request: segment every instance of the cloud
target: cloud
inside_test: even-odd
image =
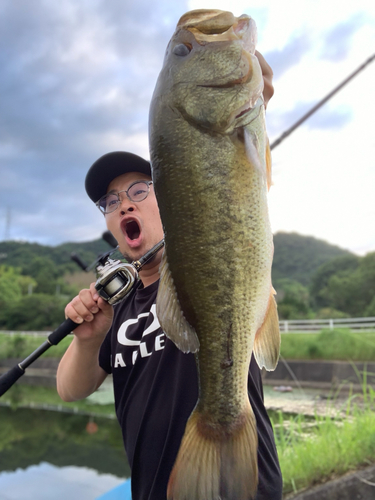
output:
[[[89,166],[101,155],[112,150],[127,149],[148,157],[147,130],[148,108],[167,44],[181,15],[192,8],[203,8],[199,0],[162,0],[155,2],[148,0],[66,0],[62,3],[43,0],[1,0],[0,5],[1,28],[0,40],[0,239],[8,230],[11,237],[55,245],[65,241],[82,241],[98,237],[105,228],[103,219],[94,205],[89,202],[84,189],[84,179]],[[351,72],[374,45],[373,15],[365,0],[360,0],[354,5],[317,0],[308,8],[301,2],[295,1],[287,8],[275,0],[255,1],[250,9],[244,0],[235,0],[229,7],[222,1],[206,0],[203,7],[228,8],[237,14],[247,11],[257,20],[260,38],[259,48],[274,70],[276,92],[268,108],[267,119],[270,136],[276,137],[293,124],[332,87]],[[361,165],[370,165],[368,158],[373,158],[370,119],[372,115],[371,80],[374,64],[334,100],[323,107],[301,127],[300,132],[312,144],[316,135],[331,138],[336,132],[346,134],[364,155]],[[288,147],[289,140],[276,150],[276,160]],[[294,148],[285,164],[290,165],[297,161]],[[373,168],[366,176],[366,186],[371,184]],[[285,213],[284,202],[289,196],[284,196],[279,213]],[[280,175],[288,175],[280,167]],[[7,212],[11,220],[7,228]],[[364,199],[373,200],[370,194]]]
[[[10,235],[14,238],[31,239],[35,238],[57,242],[65,240],[73,217],[75,224],[82,224],[88,210],[78,213],[81,198],[85,200],[84,177],[90,165],[101,155],[111,150],[129,148],[147,156],[147,125],[149,104],[168,41],[174,30],[176,22],[184,10],[184,1],[175,6],[167,0],[162,0],[151,7],[149,0],[117,0],[92,2],[69,0],[59,4],[45,2],[41,0],[13,2],[9,0],[1,3],[2,29],[0,33],[0,62],[1,68],[0,91],[0,166],[1,172],[0,213],[10,209],[12,216]]]
[[[315,129],[337,130],[346,126],[350,121],[352,117],[352,112],[350,107],[332,107],[326,104],[300,125],[305,126],[312,130]],[[267,120],[267,127],[270,136],[274,136],[275,138],[288,129],[298,121],[318,103],[316,102],[307,101],[305,102],[299,102],[291,109],[283,111],[276,111],[268,115]]]
[[[312,46],[312,42],[308,34],[303,33],[303,34],[293,36],[283,48],[266,52],[264,55],[267,61],[273,69],[274,75],[274,80],[276,80],[292,67],[297,65],[308,52]]]
[[[321,55],[322,59],[327,59],[334,62],[338,62],[344,60],[347,56],[351,47],[353,37],[358,30],[363,27],[366,22],[365,14],[361,13],[357,13],[345,21],[338,23],[334,27],[327,31],[323,39],[323,47]]]

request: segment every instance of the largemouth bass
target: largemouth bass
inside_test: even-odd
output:
[[[257,487],[257,429],[247,390],[249,364],[253,352],[260,367],[273,370],[278,362],[280,339],[277,310],[271,280],[273,245],[267,206],[267,194],[271,179],[271,160],[265,125],[262,72],[255,54],[256,26],[249,16],[234,17],[231,13],[217,10],[198,10],[184,14],[167,48],[163,66],[156,85],[150,109],[150,152],[154,184],[165,234],[165,251],[162,259],[160,284],[157,299],[157,315],[165,333],[183,352],[196,352],[199,380],[199,400],[187,423],[185,433],[169,480],[167,498],[177,500],[248,500],[255,497]]]

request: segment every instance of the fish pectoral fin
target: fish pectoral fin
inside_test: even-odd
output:
[[[161,326],[168,338],[173,341],[180,350],[185,353],[191,352],[196,353],[199,349],[199,341],[195,330],[187,321],[181,309],[178,299],[176,290],[167,260],[165,251],[164,250],[160,268],[160,282],[156,302],[156,313]]]
[[[169,478],[167,493],[167,500],[211,500],[215,499],[238,500],[250,500],[255,498],[258,480],[257,453],[257,447],[258,443],[255,417],[249,403],[248,407],[239,416],[239,424],[229,429],[216,423],[215,427],[208,425],[203,415],[196,409],[189,418],[176,460]]]
[[[279,321],[276,301],[274,297],[274,289],[272,288],[267,310],[264,321],[262,325],[257,332],[255,338],[253,352],[258,365],[261,368],[265,367],[267,371],[273,371],[276,367],[278,362],[280,351],[280,338]]]

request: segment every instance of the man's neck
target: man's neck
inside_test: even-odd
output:
[[[163,250],[162,248],[158,253],[155,259],[151,262],[143,267],[139,273],[139,276],[145,288],[146,287],[157,281],[160,277],[159,271],[161,259],[162,254]]]

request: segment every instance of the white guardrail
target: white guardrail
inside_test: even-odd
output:
[[[347,328],[353,331],[363,332],[368,331],[375,331],[375,317],[367,317],[365,318],[354,318],[332,319],[319,319],[307,320],[303,319],[297,320],[280,320],[279,323],[281,333],[318,333],[324,329],[336,329]],[[0,331],[0,334],[4,334],[12,336],[17,335],[28,335],[36,337],[46,337],[52,332],[42,331]]]
[[[347,328],[353,331],[360,332],[371,331],[375,331],[375,317],[368,317],[364,318],[353,318],[331,319],[295,320],[280,320],[280,333],[317,333],[324,329],[331,329],[329,330]]]

